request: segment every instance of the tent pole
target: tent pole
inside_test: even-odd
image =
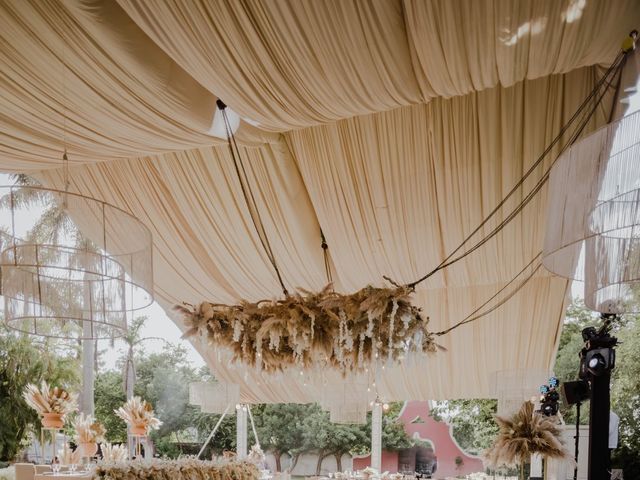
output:
[[[249,404],[247,404],[247,410],[251,424],[251,425],[255,440],[257,446],[260,448],[260,444],[257,433],[255,425],[254,420]]]
[[[236,413],[237,417],[237,437],[236,446],[237,458],[240,460],[245,459],[247,455],[247,405],[241,404]]]
[[[382,404],[377,401],[373,403],[372,416],[372,422],[371,453],[371,466],[380,472],[382,467],[381,462],[382,450],[381,452],[382,429]]]

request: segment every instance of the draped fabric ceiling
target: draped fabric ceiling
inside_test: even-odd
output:
[[[626,33],[640,24],[640,9],[633,0],[510,1],[340,0],[219,0],[215,1],[149,0],[6,0],[0,4],[0,170],[32,174],[48,185],[62,186],[61,153],[66,143],[73,166],[70,172],[72,189],[108,201],[138,216],[153,232],[156,299],[168,312],[174,303],[229,302],[277,297],[281,291],[248,213],[226,144],[208,133],[219,97],[244,119],[237,134],[258,207],[287,287],[317,289],[327,283],[320,243],[320,228],[328,239],[335,288],[349,293],[368,284],[383,285],[382,274],[407,283],[435,267],[499,203],[591,90],[605,66],[612,62]],[[490,373],[507,369],[547,369],[552,365],[565,305],[567,283],[540,270],[520,292],[494,312],[439,339],[448,351],[378,372],[377,387],[385,399],[429,399],[491,396]],[[521,270],[542,249],[546,195],[544,189],[519,217],[480,250],[419,286],[414,299],[431,319],[431,330],[442,330],[464,318]],[[341,380],[330,372],[291,373],[272,378],[227,363],[226,353],[195,341],[217,378],[240,383],[245,402],[317,401],[325,384]],[[500,222],[543,174],[539,169],[479,236]],[[589,130],[606,123],[613,100],[608,94],[589,125]]]

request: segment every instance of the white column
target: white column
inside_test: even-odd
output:
[[[381,448],[382,434],[382,406],[379,402],[375,402],[372,409],[371,452],[371,466],[381,472],[381,458],[382,452]]]
[[[543,478],[543,460],[541,455],[537,454],[531,454],[530,473],[530,478]]]
[[[247,457],[247,408],[245,405],[241,405],[241,408],[236,409],[237,419],[237,438],[236,442],[237,448],[237,459],[243,459]]]

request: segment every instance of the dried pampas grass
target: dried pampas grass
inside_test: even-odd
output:
[[[95,420],[93,416],[89,415],[86,416],[81,412],[76,419],[72,423],[75,430],[74,439],[76,444],[89,443],[102,443],[106,434],[106,430],[104,426]]]
[[[146,430],[153,429],[158,429],[163,423],[156,417],[151,404],[137,396],[135,396],[127,401],[123,406],[115,410],[116,415],[125,421],[129,426],[144,426]]]
[[[235,360],[268,372],[281,371],[291,367],[306,368],[313,365],[336,368],[344,373],[363,370],[378,359],[399,362],[409,352],[434,353],[439,348],[427,328],[428,318],[422,316],[421,311],[410,303],[411,290],[407,287],[375,288],[370,286],[349,295],[335,293],[329,285],[319,292],[300,291],[281,300],[252,303],[243,301],[235,305],[224,305],[205,302],[196,307],[186,304],[175,308],[184,315],[188,329],[184,336],[203,335],[212,344],[220,345],[231,350]]]
[[[111,443],[107,443],[102,446],[102,461],[110,463],[118,463],[127,461],[128,455],[127,447],[123,445],[112,445]]]
[[[488,465],[494,469],[502,465],[512,466],[521,465],[530,460],[532,454],[539,454],[544,457],[570,460],[570,455],[564,448],[561,438],[561,431],[554,418],[544,416],[534,411],[534,406],[532,402],[525,402],[519,411],[510,418],[495,417],[500,429],[494,444],[484,454]]]
[[[72,450],[69,446],[69,444],[65,443],[62,449],[58,451],[58,455],[62,465],[77,465],[81,463],[82,459],[80,449]]]
[[[44,381],[42,381],[40,388],[32,384],[27,385],[23,396],[28,405],[38,412],[41,415],[48,413],[53,413],[65,415],[77,410],[77,394],[72,394],[61,388],[57,387],[52,388]]]
[[[258,480],[259,472],[256,466],[246,462],[235,462],[221,463],[189,459],[171,460],[158,460],[122,463],[104,463],[97,465],[94,475],[95,480],[138,480],[155,478],[160,479],[183,480],[205,479],[210,480]]]

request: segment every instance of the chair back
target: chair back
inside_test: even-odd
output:
[[[39,474],[51,472],[51,466],[49,465],[35,465],[35,474]]]
[[[14,463],[15,473],[15,480],[34,480],[35,472],[35,468],[33,464],[29,463]]]

